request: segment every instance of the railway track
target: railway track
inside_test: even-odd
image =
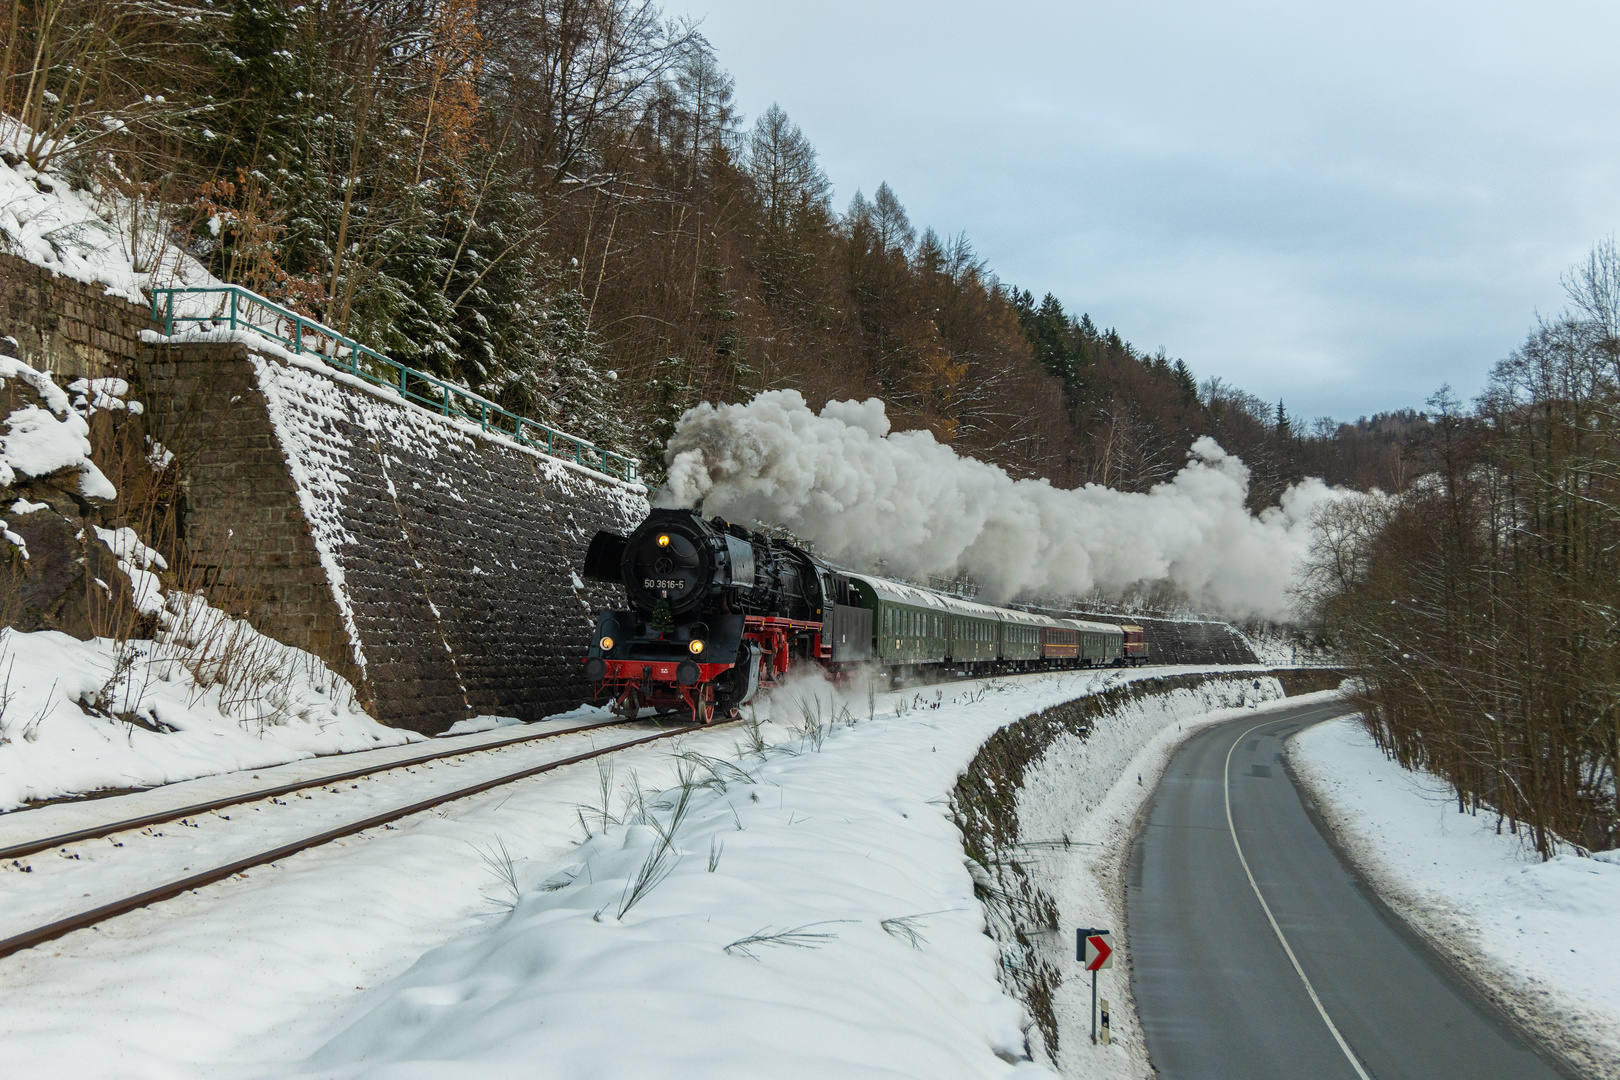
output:
[[[718,726],[689,724],[604,747],[530,766],[438,794],[290,841],[30,929],[0,940],[0,957],[8,956],[102,922],[312,848],[517,781],[630,748]],[[23,847],[32,853],[69,843],[181,818],[221,807],[272,798],[276,795],[382,771],[547,738],[624,725],[625,721],[617,720],[520,738],[471,750],[444,751],[289,785],[278,786],[176,810],[68,833],[0,851],[8,859]]]
[[[388,771],[455,757],[489,752],[527,743],[625,725],[627,721],[616,719],[575,727],[525,735],[475,746],[431,751],[408,757],[289,783],[271,786],[48,836],[0,848],[0,861],[19,858],[66,845],[169,822],[229,807],[278,797],[283,795]]]

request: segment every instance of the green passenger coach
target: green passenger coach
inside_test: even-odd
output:
[[[871,612],[873,660],[892,669],[946,666],[960,674],[1029,670],[1050,667],[1095,667],[1126,664],[1125,634],[1119,625],[1038,615],[1018,610],[999,608],[880,578],[847,574],[850,603]]]
[[[984,605],[952,597],[945,597],[951,615],[950,659],[953,664],[988,664],[996,662],[1000,658],[1001,638],[1001,610]]]
[[[1092,667],[1115,665],[1123,662],[1124,633],[1118,625],[1076,620],[1062,620],[1063,624],[1077,631],[1079,636],[1079,656],[1083,666]]]
[[[893,665],[920,665],[941,663],[946,659],[949,616],[945,599],[931,592],[883,579],[852,576],[850,582],[858,604],[872,610],[875,642],[874,656],[882,663]]]
[[[1001,614],[1002,644],[1001,659],[1020,667],[1042,658],[1043,627],[1052,620],[1037,615],[1015,610],[1002,610]]]

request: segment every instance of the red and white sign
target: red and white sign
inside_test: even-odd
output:
[[[1084,936],[1084,971],[1096,971],[1106,969],[1112,966],[1113,948],[1111,935],[1108,931],[1094,930]]]

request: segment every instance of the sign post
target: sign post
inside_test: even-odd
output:
[[[1083,963],[1085,970],[1091,972],[1092,1004],[1092,1029],[1091,1036],[1093,1044],[1098,1043],[1097,986],[1097,972],[1112,966],[1113,948],[1110,930],[1096,928],[1077,929],[1077,960]],[[1106,1044],[1109,1040],[1106,1002],[1104,1008],[1102,1041]]]

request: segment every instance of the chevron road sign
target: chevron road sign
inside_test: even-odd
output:
[[[1110,930],[1096,928],[1082,928],[1077,930],[1077,960],[1083,963],[1085,971],[1090,972],[1092,977],[1092,1041],[1095,1046],[1099,1041],[1097,1014],[1097,972],[1111,967],[1114,949]],[[1106,1044],[1109,1040],[1107,1007],[1105,1002],[1104,1007],[1102,1042]]]
[[[1112,967],[1113,948],[1111,931],[1091,928],[1078,931],[1077,952],[1077,959],[1083,962],[1084,970],[1094,972]]]

